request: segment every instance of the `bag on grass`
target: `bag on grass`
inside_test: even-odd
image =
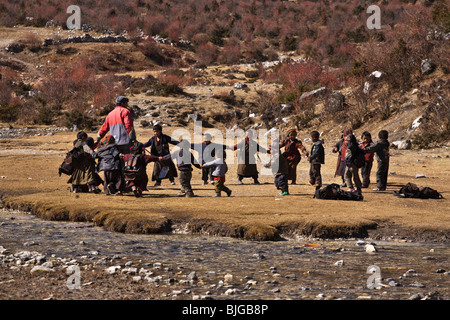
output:
[[[358,201],[363,200],[363,195],[352,192],[341,190],[339,185],[334,183],[332,184],[326,186],[326,187],[319,189],[317,189],[315,193],[314,198],[318,199],[337,200],[349,200]]]
[[[431,199],[441,199],[444,197],[438,191],[429,187],[420,187],[415,184],[411,183],[407,183],[406,185],[402,186],[398,192],[394,192],[394,196],[398,197],[399,198],[410,198]]]

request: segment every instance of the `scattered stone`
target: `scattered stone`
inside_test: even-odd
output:
[[[238,293],[237,289],[233,288],[229,288],[231,289],[226,290],[225,295],[233,295],[237,293]]]
[[[127,274],[133,275],[137,274],[138,270],[137,268],[133,267],[127,267],[129,268],[125,268],[120,272]]]
[[[421,71],[422,75],[426,75],[430,74],[434,72],[436,68],[436,65],[429,59],[423,59],[421,63]]]
[[[122,268],[119,266],[112,266],[106,269],[105,270],[106,273],[111,274],[115,274]]]
[[[301,100],[307,98],[317,97],[327,92],[329,90],[325,87],[321,87],[317,89],[309,92],[303,93],[300,98]]]
[[[187,280],[193,282],[193,281],[197,281],[198,279],[198,278],[195,271],[191,272],[187,277]]]
[[[408,285],[411,287],[415,287],[422,288],[426,286],[421,283],[416,281],[411,284]]]
[[[55,270],[51,268],[43,266],[36,266],[32,268],[30,272],[31,272],[31,274],[38,272],[36,273],[41,273],[54,272]]]
[[[410,139],[406,139],[408,140],[401,140],[392,142],[391,147],[398,148],[396,149],[403,150],[410,150],[412,146],[412,143]]]
[[[409,297],[409,300],[422,300],[424,298],[424,294],[422,293],[416,293],[418,294],[414,294]]]
[[[365,247],[365,251],[370,254],[373,254],[377,252],[377,251],[374,245],[370,244],[367,244]]]
[[[334,263],[334,265],[339,266],[340,266],[344,265],[344,260],[338,260],[338,261]]]
[[[224,282],[231,282],[233,279],[233,275],[228,273],[228,275],[227,273],[224,277]]]

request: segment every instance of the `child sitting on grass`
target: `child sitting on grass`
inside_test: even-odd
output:
[[[229,188],[224,185],[225,181],[225,175],[228,170],[228,167],[225,161],[226,155],[225,150],[223,153],[217,152],[215,156],[217,158],[214,160],[206,163],[202,165],[202,168],[206,168],[209,167],[214,166],[215,168],[212,174],[214,180],[215,186],[215,193],[214,197],[221,197],[221,192],[223,191],[227,194],[228,198],[232,192]]]

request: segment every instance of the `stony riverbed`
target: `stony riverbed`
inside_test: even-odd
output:
[[[415,242],[400,240],[381,241],[368,239],[342,239],[334,240],[300,239],[275,242],[251,242],[230,238],[212,237],[197,235],[138,235],[109,232],[90,223],[43,221],[27,213],[3,210],[0,214],[0,300],[54,299],[59,300],[94,299],[225,300],[318,300],[337,299],[346,300],[387,299],[402,300],[429,299],[450,300],[449,244]]]

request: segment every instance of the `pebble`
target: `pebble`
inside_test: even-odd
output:
[[[344,264],[344,260],[339,260],[335,262],[334,265],[339,266],[345,265]]]
[[[377,252],[377,250],[374,245],[370,244],[367,244],[365,247],[365,251],[370,254],[373,254]]]
[[[36,266],[32,268],[30,272],[33,274],[33,273],[38,272],[44,272],[42,273],[50,272],[54,272],[55,270],[51,268],[43,266]]]

